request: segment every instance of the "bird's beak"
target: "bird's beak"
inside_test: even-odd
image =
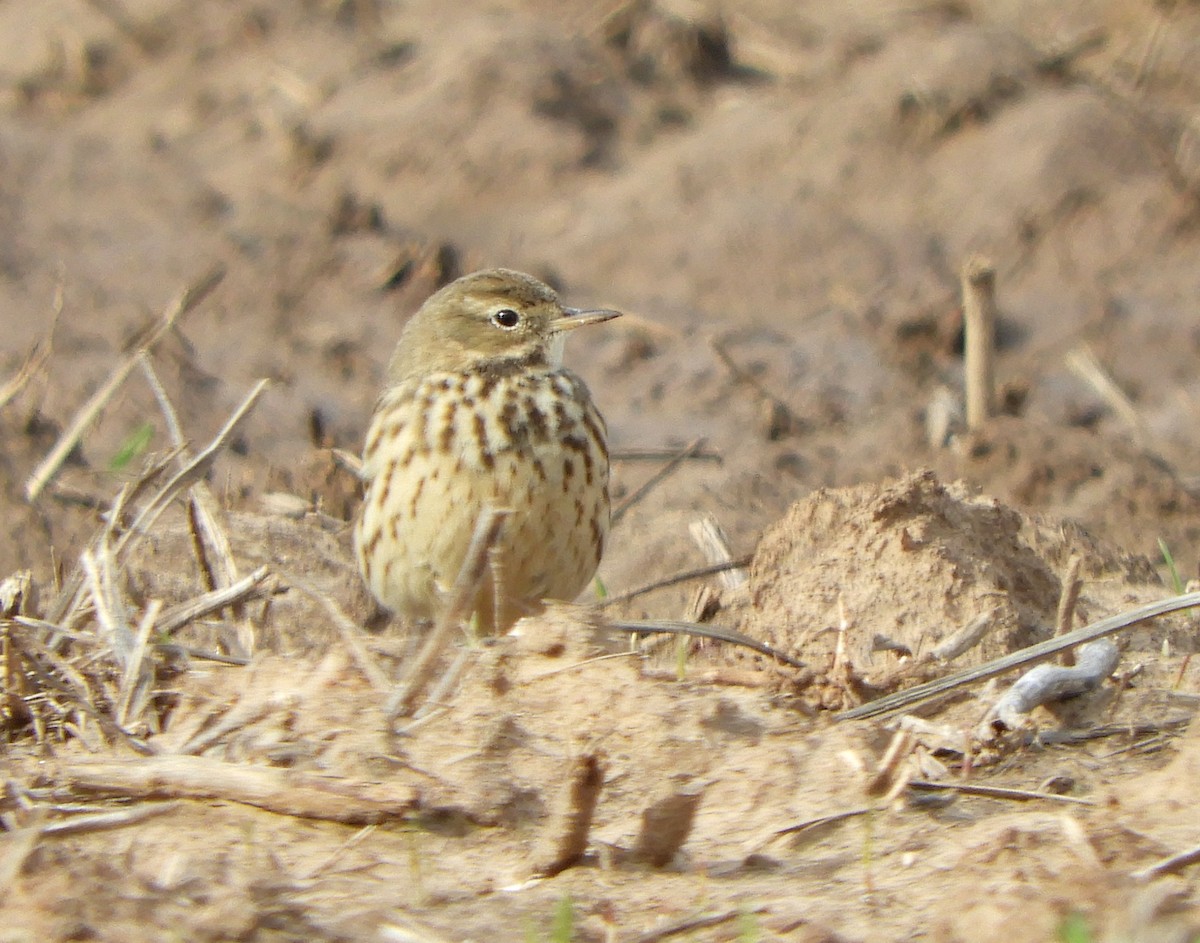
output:
[[[574,308],[564,307],[565,317],[552,321],[551,328],[554,333],[571,331],[584,326],[605,322],[620,316],[621,312],[609,309],[599,309],[583,310]]]

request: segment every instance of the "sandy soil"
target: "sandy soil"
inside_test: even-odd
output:
[[[1199,694],[1195,617],[1181,613],[1122,634],[1117,681],[1003,734],[979,725],[1000,689],[979,685],[932,709],[901,764],[901,778],[1033,790],[1028,802],[934,790],[872,791],[896,718],[837,722],[837,710],[1049,637],[1071,557],[1082,561],[1078,621],[1096,620],[1172,592],[1161,541],[1187,581],[1200,561],[1200,467],[1197,462],[1200,247],[1200,9],[1183,3],[899,3],[473,2],[447,8],[429,1],[0,0],[0,385],[0,465],[0,578],[29,570],[29,590],[1,599],[6,785],[0,804],[0,940],[543,940],[569,905],[574,940],[1049,940],[1079,920],[1091,940],[1186,941],[1200,933],[1194,869],[1148,874],[1164,857],[1200,845],[1200,738],[1186,730]],[[573,340],[567,359],[586,378],[610,425],[618,505],[664,464],[639,452],[702,448],[621,515],[600,574],[610,597],[706,563],[688,526],[709,514],[751,560],[743,586],[682,584],[602,607],[558,610],[513,637],[465,646],[461,679],[411,731],[387,716],[392,687],[416,643],[372,612],[346,550],[357,491],[333,450],[358,450],[387,357],[404,320],[428,292],[455,274],[498,263],[550,279],[572,304],[620,307],[627,317]],[[64,429],[184,289],[220,265],[225,278],[154,344],[149,360],[195,455],[260,377],[271,385],[204,475],[240,577],[267,565],[262,598],[150,637],[145,669],[123,678],[120,650],[90,601],[55,635],[81,554],[109,520],[117,540],[149,492],[117,493],[157,457],[171,463],[172,430],[137,365],[39,496],[28,502],[25,483]],[[119,554],[106,597],[132,626],[233,577],[203,569],[180,501]],[[958,271],[973,252],[996,265],[1002,415],[969,434],[955,415],[963,390]],[[698,612],[805,660],[799,671],[712,642],[631,654],[605,619],[681,619]],[[549,869],[587,782],[597,802],[581,860],[551,877]],[[982,642],[950,665],[928,660],[937,643],[987,614]],[[676,825],[682,848],[650,851]],[[80,820],[113,811],[146,819]]]

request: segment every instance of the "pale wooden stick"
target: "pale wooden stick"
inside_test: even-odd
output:
[[[540,848],[533,856],[534,864],[533,873],[542,876],[554,876],[577,862],[586,851],[591,825],[604,779],[604,768],[602,757],[596,753],[586,753],[574,759],[544,829],[545,835]]]
[[[994,353],[996,314],[995,295],[995,271],[989,260],[973,255],[964,266],[961,275],[964,319],[967,420],[969,429],[975,430],[983,426],[992,414],[994,395]]]
[[[1074,615],[1082,585],[1079,575],[1082,560],[1079,555],[1073,553],[1068,562],[1066,572],[1062,580],[1062,587],[1056,615],[1056,634],[1060,636],[1065,634],[1073,628]],[[1072,650],[1068,649],[1060,655],[1061,664],[1069,667],[1076,663]]]
[[[169,755],[154,757],[67,761],[59,767],[59,778],[77,790],[143,797],[233,801],[289,816],[360,825],[405,818],[420,806],[417,791],[409,785],[392,782],[381,784],[224,761],[206,757]]]

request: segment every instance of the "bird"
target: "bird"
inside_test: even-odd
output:
[[[611,308],[582,310],[564,306],[553,289],[531,275],[497,267],[464,276],[435,291],[405,324],[386,370],[384,388],[374,408],[362,454],[363,501],[353,534],[357,561],[365,584],[384,609],[415,624],[430,623],[443,612],[481,518],[489,508],[509,512],[471,606],[478,633],[502,633],[546,600],[573,600],[593,578],[602,556],[610,527],[609,462],[606,425],[583,380],[561,364],[568,333],[621,315]]]

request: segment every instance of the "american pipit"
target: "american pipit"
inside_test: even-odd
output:
[[[390,611],[417,621],[434,618],[460,571],[478,520],[486,508],[507,509],[511,515],[491,558],[492,564],[475,600],[475,612],[483,630],[504,630],[542,599],[571,600],[584,588],[597,569],[610,525],[606,426],[581,379],[560,364],[567,331],[619,316],[611,310],[581,311],[564,307],[553,290],[532,276],[500,268],[461,277],[432,295],[406,325],[388,367],[386,386],[375,408],[362,459],[367,492],[354,536],[360,569],[374,596]]]

